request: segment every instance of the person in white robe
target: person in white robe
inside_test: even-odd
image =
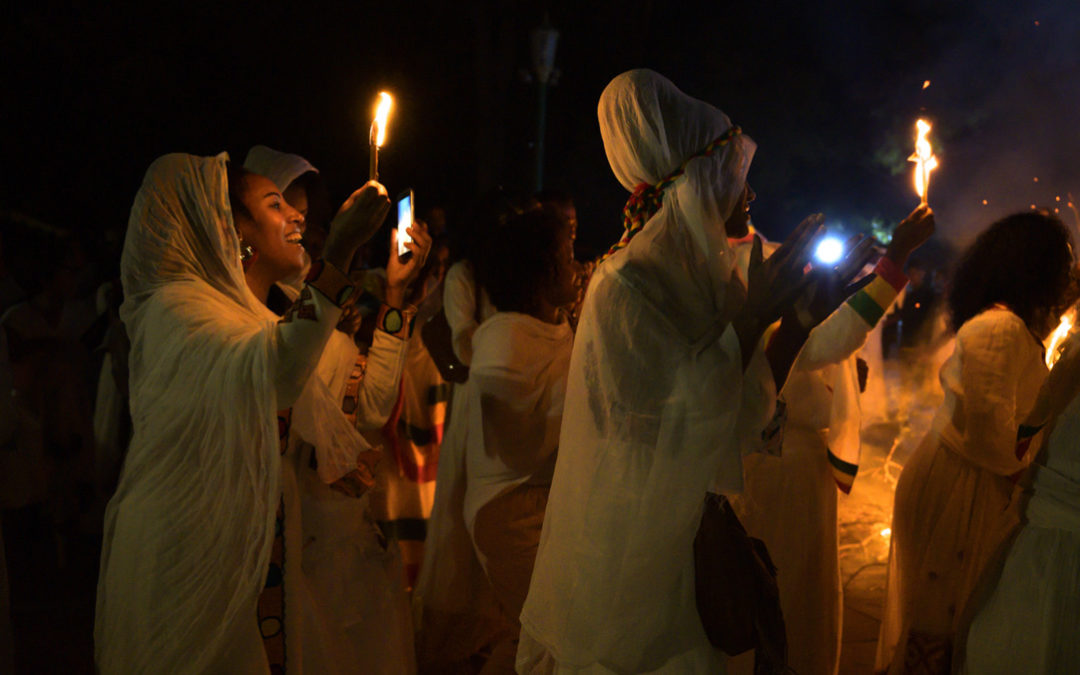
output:
[[[360,669],[367,673],[406,673],[415,669],[410,603],[402,583],[401,561],[396,548],[386,546],[371,511],[369,490],[358,497],[342,494],[322,482],[312,464],[318,461],[319,449],[299,432],[291,433],[282,461],[282,486],[284,507],[284,595],[285,667],[288,673],[350,673]],[[373,431],[385,424],[397,400],[409,337],[407,321],[394,333],[377,324],[367,356],[362,358],[352,336],[339,329],[333,332],[314,372],[336,401],[345,403],[347,387],[357,368],[361,371],[348,403],[332,414],[350,413],[359,431]],[[308,204],[307,194],[298,194],[293,182],[302,175],[317,170],[304,158],[255,145],[246,158],[244,169],[271,179],[285,198]],[[417,225],[411,248],[414,254],[405,264],[392,254],[388,268],[388,298],[380,317],[394,310],[405,311],[404,293],[424,264],[431,240]],[[265,268],[275,284],[291,289],[299,270],[311,268],[308,256],[287,256],[275,266],[267,255],[260,255],[245,273],[250,282]]]
[[[945,673],[950,671],[954,642],[972,592],[993,553],[1009,535],[1019,515],[1015,485],[1033,458],[1025,443],[1017,453],[1017,436],[1047,375],[1042,341],[1054,326],[1072,282],[1073,257],[1068,229],[1057,218],[1042,212],[1026,212],[1006,217],[989,226],[964,253],[953,279],[948,301],[953,325],[958,326],[954,351],[939,372],[945,398],[926,436],[903,466],[895,495],[886,597],[875,668],[879,671]]]
[[[528,590],[556,458],[573,334],[560,309],[576,297],[571,226],[552,209],[534,208],[509,220],[492,234],[489,249],[478,265],[478,274],[500,311],[479,326],[473,338],[473,356],[470,368],[464,507],[464,520],[506,623],[514,627],[494,647],[481,673],[513,673],[517,644],[517,619]]]
[[[340,405],[319,385],[308,386],[319,357],[342,313],[338,304],[351,287],[341,284],[331,298],[325,282],[310,293],[309,319],[283,324],[253,295],[244,278],[235,212],[243,208],[261,227],[284,227],[270,202],[280,195],[268,180],[256,187],[271,189],[237,205],[230,198],[226,154],[206,158],[173,153],[152,163],[133,204],[120,267],[125,299],[120,312],[131,338],[130,385],[134,432],[118,485],[106,511],[94,630],[96,664],[101,674],[159,672],[164,667],[175,673],[266,673],[269,665],[256,619],[257,600],[266,583],[281,477],[277,411],[293,406],[298,431],[306,426],[303,420],[320,419],[319,436],[308,426],[306,436],[324,441],[318,476],[326,484],[349,479],[358,469],[363,440],[347,420],[324,414]],[[351,196],[337,216],[337,237],[326,245],[324,260],[336,273],[377,228],[390,208],[385,189],[373,181]]]
[[[517,664],[518,673],[713,673],[723,669],[724,656],[708,642],[695,603],[693,545],[707,491],[736,493],[742,485],[741,450],[759,439],[774,410],[775,384],[764,351],[756,348],[766,326],[778,319],[801,284],[810,239],[821,220],[809,218],[777,254],[760,264],[760,247],[746,289],[734,274],[735,262],[723,225],[728,218],[746,211],[745,177],[755,146],[719,109],[681,93],[670,81],[653,71],[637,70],[618,75],[603,91],[598,111],[606,155],[620,183],[634,193],[627,205],[628,232],[591,278],[573,348],[557,461],[530,590],[522,612]]]
[[[424,556],[414,594],[414,606],[417,616],[417,641],[418,661],[422,670],[444,673],[456,668],[467,669],[469,660],[500,639],[509,630],[476,554],[464,518],[465,472],[469,395],[467,382],[453,385],[447,423],[441,446],[436,478],[436,489],[425,542]],[[464,365],[471,365],[473,352],[472,340],[477,328],[497,312],[486,291],[477,284],[473,263],[466,258],[451,264],[444,281],[443,308],[451,331],[453,352]]]
[[[1025,505],[1020,528],[1003,552],[1003,560],[989,571],[983,582],[988,588],[977,607],[967,635],[962,672],[986,674],[1036,673],[1043,674],[1072,672],[1080,662],[1080,530],[1080,395],[1080,334],[1074,333],[1066,343],[1061,357],[1053,367],[1026,422],[1021,445],[1032,440],[1031,434],[1037,430],[1036,445],[1049,433],[1049,439],[1032,468],[1032,480],[1025,488]]]
[[[810,333],[779,396],[786,405],[787,418],[783,428],[780,456],[757,452],[744,458],[744,490],[732,500],[732,506],[749,535],[763,540],[776,567],[788,644],[788,665],[799,673],[827,675],[838,672],[843,609],[837,529],[837,490],[849,493],[860,461],[860,396],[855,355],[907,280],[902,271],[909,254],[933,232],[933,214],[921,207],[898,226],[885,256],[879,261],[869,282]],[[753,654],[733,658],[729,672],[753,672]],[[751,243],[745,239],[736,246],[740,272],[747,273]],[[769,243],[764,250],[768,256],[777,245]],[[732,237],[744,234],[728,231]]]

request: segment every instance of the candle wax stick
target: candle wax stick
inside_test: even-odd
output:
[[[378,181],[378,146],[374,144],[371,144],[369,154],[369,180],[374,181]]]

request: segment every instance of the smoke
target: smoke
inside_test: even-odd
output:
[[[957,245],[964,245],[996,218],[1033,207],[1056,209],[1064,220],[1076,227],[1076,218],[1067,205],[1069,192],[1080,196],[1080,126],[1076,123],[1080,104],[1080,51],[1075,40],[1080,33],[1080,15],[1070,3],[1045,1],[1034,3],[995,2],[964,5],[963,10],[935,27],[934,36],[944,44],[922,67],[932,86],[925,90],[897,92],[896,110],[910,109],[909,124],[921,113],[936,121],[933,136],[941,165],[931,181],[930,202],[937,214],[941,234]],[[910,165],[898,166],[894,160],[892,167],[910,175]]]

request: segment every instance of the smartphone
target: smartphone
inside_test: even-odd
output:
[[[405,259],[411,256],[411,252],[406,248],[405,244],[413,241],[407,232],[407,228],[413,225],[415,209],[414,202],[414,195],[412,189],[406,189],[399,194],[396,201],[397,207],[397,253],[400,259]]]

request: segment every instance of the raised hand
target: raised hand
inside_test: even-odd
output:
[[[416,279],[423,268],[425,264],[432,245],[432,239],[427,230],[426,224],[420,221],[415,221],[413,225],[407,228],[407,232],[413,240],[405,243],[405,247],[412,254],[403,262],[397,253],[397,228],[391,229],[390,255],[386,270],[387,274],[387,303],[395,307],[402,307],[406,290]]]
[[[761,239],[755,236],[748,271],[746,306],[755,314],[764,327],[779,319],[810,280],[805,271],[813,250],[812,245],[823,230],[822,225],[824,218],[823,214],[815,214],[806,218],[773,254],[767,260],[763,260]]]
[[[922,205],[916,209],[895,228],[885,256],[901,267],[906,264],[908,258],[912,252],[928,240],[935,230],[934,214],[928,206]]]
[[[390,200],[384,186],[375,181],[369,181],[346,200],[332,221],[322,257],[340,269],[347,270],[356,249],[371,238],[382,224],[390,208]]]
[[[851,283],[873,256],[872,240],[856,234],[845,245],[846,255],[834,268],[814,268],[809,275],[810,281],[784,314],[784,321],[795,321],[802,330],[808,332],[831,314],[847,299],[873,278],[868,275],[858,282]]]

